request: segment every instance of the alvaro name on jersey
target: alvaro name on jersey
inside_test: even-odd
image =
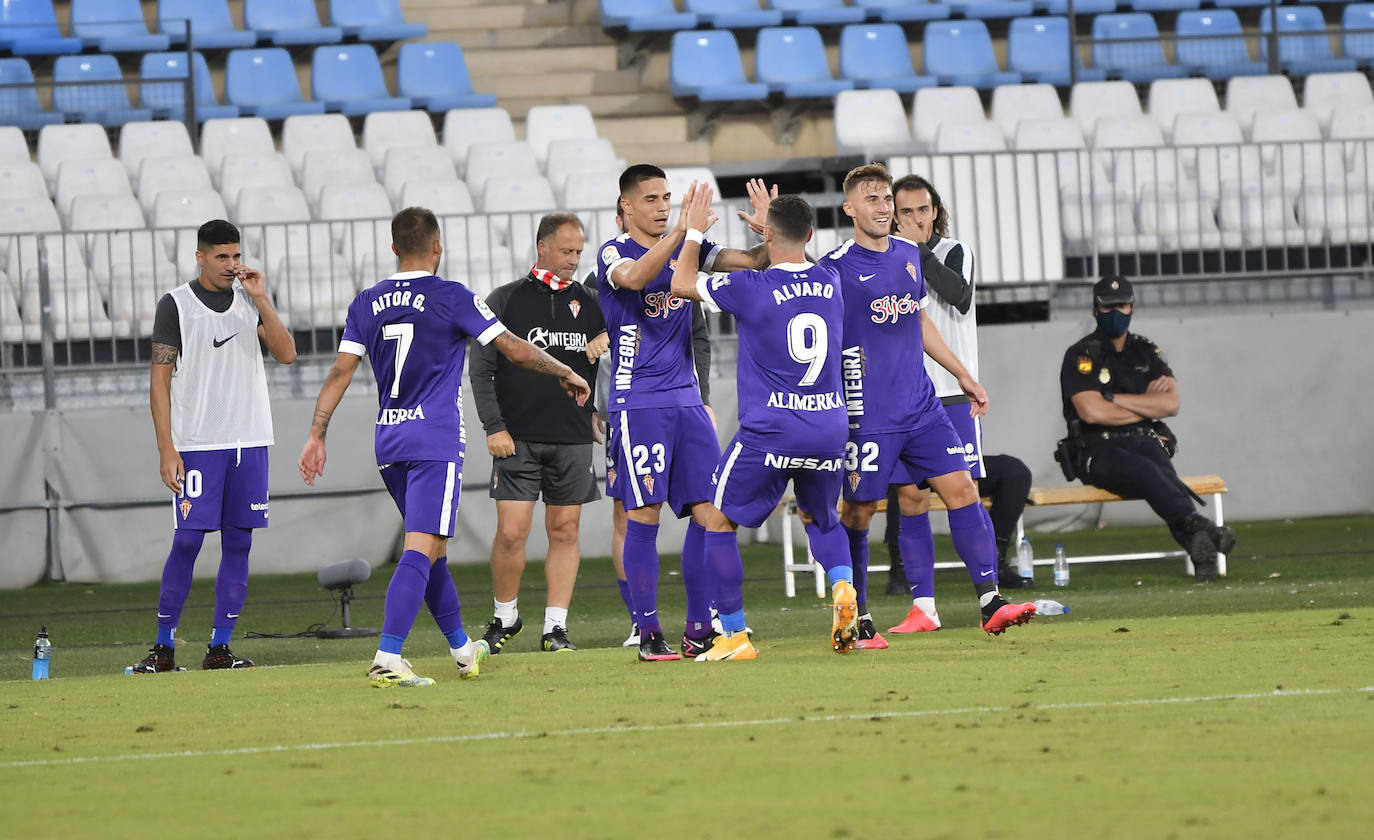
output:
[[[454,461],[462,458],[465,436],[462,416],[461,381],[469,337],[486,346],[506,330],[483,301],[463,284],[418,271],[397,273],[360,293],[349,306],[339,351],[369,357],[378,388],[379,408],[375,437],[376,460],[379,466],[404,461]]]
[[[620,265],[641,258],[649,249],[635,241],[626,233],[603,244],[598,255],[598,293],[611,345],[611,376],[610,411],[639,408],[701,405],[691,341],[692,317],[691,302],[671,295],[671,279],[680,251],[676,251],[656,277],[642,290],[620,289],[610,279],[611,272]],[[698,271],[709,271],[721,247],[709,241],[701,243]]]
[[[844,331],[842,357],[843,391],[851,432],[875,434],[911,429],[926,412],[942,407],[922,361],[924,355],[920,312],[931,303],[921,269],[921,255],[915,242],[891,235],[887,252],[874,252],[849,239],[821,260],[839,273],[844,297]]]

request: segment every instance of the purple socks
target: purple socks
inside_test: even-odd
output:
[[[899,545],[906,577],[912,597],[934,597],[934,544],[928,513],[914,516],[899,516]]]
[[[231,637],[246,598],[249,568],[249,556],[252,540],[252,530],[243,528],[225,527],[221,529],[222,556],[216,579],[216,605],[210,646],[227,645]]]
[[[708,561],[707,548],[710,538],[705,529],[695,521],[689,521],[686,534],[681,559],[681,570],[685,591],[686,610],[685,635],[699,639],[709,636],[711,629],[711,607],[715,591],[712,571],[716,566]],[[738,563],[738,548],[736,543],[735,557]],[[719,611],[725,612],[724,608],[718,606]],[[740,575],[742,581],[742,564]]]
[[[174,646],[174,632],[190,589],[195,561],[203,543],[205,531],[180,529],[173,532],[172,546],[164,567],[158,605],[158,622],[157,643],[169,646]]]
[[[742,586],[744,575],[737,537],[735,531],[703,532],[706,563],[715,582],[715,601],[718,612],[723,615],[741,613],[743,608]],[[709,635],[710,621],[708,613],[705,629],[698,637]]]
[[[813,521],[803,526],[809,542],[812,555],[826,572],[828,582],[833,586],[838,580],[854,581],[854,575],[850,544],[846,537],[847,530],[836,526],[823,533]]]
[[[627,522],[623,559],[627,579],[635,609],[639,612],[639,622],[642,634],[662,632],[657,606],[657,589],[659,569],[659,559],[656,543],[658,525],[641,523],[632,519]]]
[[[996,589],[996,576],[997,554],[995,540],[988,516],[979,501],[970,505],[948,512],[951,536],[956,553],[965,564],[974,587],[979,594]]]
[[[440,631],[446,638],[451,648],[461,648],[469,639],[462,626],[460,599],[447,564],[447,556],[438,558],[429,568],[429,575],[424,597],[425,604],[433,616]]]
[[[856,530],[844,525],[844,530],[848,539],[852,563],[854,582],[860,614],[864,614],[866,602],[867,574],[869,562],[868,530]]]
[[[402,555],[387,590],[384,609],[384,621],[379,648],[382,652],[400,654],[403,642],[410,631],[421,606],[425,601],[431,567],[429,559],[419,551],[407,550]]]
[[[617,583],[623,602],[632,621],[637,626],[639,623],[639,615],[634,606],[628,581],[625,579],[617,579]]]

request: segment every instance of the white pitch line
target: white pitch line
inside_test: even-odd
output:
[[[1359,688],[1278,690],[1263,692],[1184,697],[1144,698],[1130,700],[1040,704],[1023,707],[998,706],[858,713],[819,716],[787,717],[746,720],[579,728],[549,731],[493,732],[420,738],[246,747],[230,749],[79,757],[5,762],[0,763],[0,769],[181,758],[268,754],[289,752],[456,743],[492,740],[510,740],[537,737],[571,737],[600,734],[621,734],[700,729],[720,729],[748,726],[770,726],[802,723],[863,721],[1035,710],[1098,709],[1120,707],[1216,702],[1333,695],[1351,693],[1374,693],[1374,685]]]

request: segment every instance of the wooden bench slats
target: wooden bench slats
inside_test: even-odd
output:
[[[1092,486],[1070,486],[1053,488],[1032,488],[1028,498],[1030,504],[1040,506],[1093,503],[1126,500],[1118,495]],[[1227,485],[1218,475],[1189,476],[1182,479],[1186,485],[1199,495],[1208,495],[1227,492]],[[932,499],[933,510],[935,499]]]

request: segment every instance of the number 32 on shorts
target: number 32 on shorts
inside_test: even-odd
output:
[[[846,471],[876,472],[879,449],[878,443],[874,441],[867,441],[862,444],[862,450],[857,442],[849,441],[846,445],[844,467]]]

